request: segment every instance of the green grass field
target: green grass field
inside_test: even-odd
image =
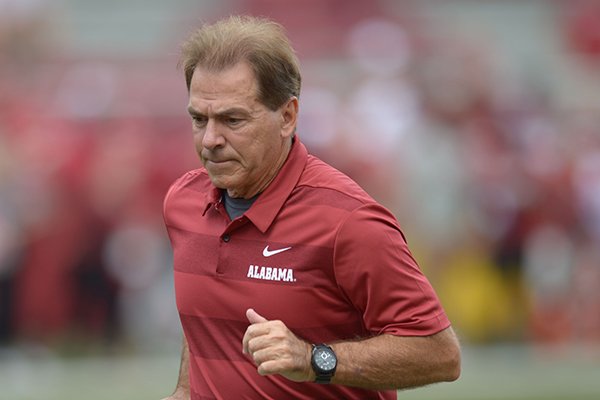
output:
[[[463,372],[460,380],[450,384],[439,384],[424,388],[399,392],[398,399],[425,400],[512,400],[595,400],[600,399],[600,348],[580,348],[556,349],[504,346],[475,348],[470,346],[463,350]],[[0,400],[56,400],[75,399],[98,400],[140,400],[159,399],[168,394],[175,382],[179,363],[177,350],[166,354],[97,356],[58,358],[48,353],[26,355],[18,349],[0,350]]]

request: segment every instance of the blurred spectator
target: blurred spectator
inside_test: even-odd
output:
[[[596,0],[575,0],[563,3],[564,9],[567,41],[572,49],[581,55],[598,60],[600,56],[600,1]]]

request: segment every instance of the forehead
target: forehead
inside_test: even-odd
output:
[[[191,82],[190,89],[190,106],[196,109],[200,110],[206,107],[215,108],[234,106],[250,106],[258,102],[257,93],[258,85],[253,71],[247,63],[242,62],[220,71],[212,71],[201,67],[197,67],[194,72]]]

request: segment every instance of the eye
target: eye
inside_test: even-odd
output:
[[[240,125],[243,121],[243,119],[231,117],[229,117],[225,119],[226,124],[233,127]]]
[[[197,115],[192,117],[192,121],[194,126],[197,127],[203,127],[205,126],[207,122],[207,118],[203,116]]]

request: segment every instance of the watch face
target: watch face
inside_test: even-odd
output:
[[[318,368],[324,371],[330,371],[335,369],[337,361],[335,355],[329,349],[325,348],[318,348],[314,355],[314,362]]]

